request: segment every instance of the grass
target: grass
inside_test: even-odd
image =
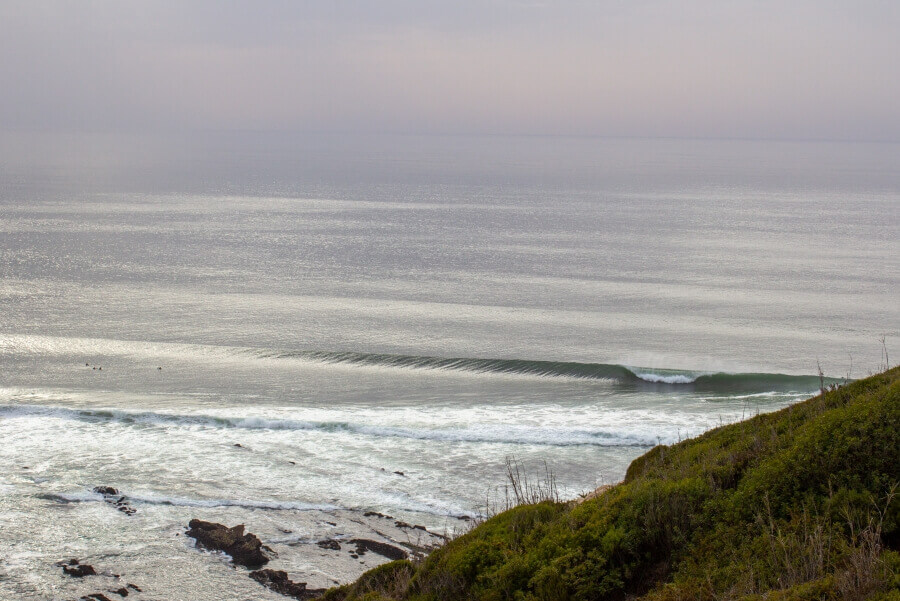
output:
[[[827,391],[813,398],[780,411],[719,428],[671,446],[658,445],[631,464],[622,483],[580,504],[559,502],[545,485],[513,488],[514,500],[520,504],[496,515],[416,563],[394,561],[366,573],[357,582],[326,592],[326,601],[456,601],[575,601],[601,599],[745,601],[826,599],[900,601],[900,367]],[[517,466],[511,463],[507,470],[515,478]]]

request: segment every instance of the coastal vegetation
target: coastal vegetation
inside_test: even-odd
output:
[[[501,512],[417,562],[395,561],[373,569],[351,584],[326,591],[325,601],[455,601],[578,601],[594,599],[792,601],[823,599],[900,601],[900,367],[861,380],[823,390],[818,396],[784,409],[718,428],[679,444],[657,446],[630,464],[623,482],[581,502],[561,502],[551,495]]]

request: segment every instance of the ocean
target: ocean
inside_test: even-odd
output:
[[[411,553],[464,530],[505,499],[505,461],[515,460],[536,479],[550,469],[563,499],[621,480],[630,461],[652,448],[809,397],[825,384],[868,375],[900,353],[900,145],[874,143],[235,133],[200,132],[150,136],[5,134],[0,140],[0,599],[68,599],[134,582],[133,599],[279,599],[216,554],[198,550],[183,531],[191,517],[245,526],[273,550],[270,565],[315,588],[345,582],[387,558],[354,550],[352,539],[384,540]],[[58,562],[71,558],[92,564],[101,576],[79,579],[64,576]],[[116,487],[121,503],[93,489]]]

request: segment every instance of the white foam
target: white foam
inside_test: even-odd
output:
[[[343,508],[329,504],[316,504],[297,502],[263,501],[226,499],[197,499],[148,494],[125,495],[126,501],[132,504],[142,504],[205,508],[228,507],[238,507],[256,509],[292,511],[335,511]],[[101,494],[88,491],[81,491],[68,493],[52,493],[43,496],[49,498],[69,503],[92,502],[103,502],[107,499]]]
[[[92,422],[113,421],[125,424],[140,424],[167,427],[233,428],[238,429],[261,430],[310,431],[340,434],[353,434],[378,438],[395,438],[449,442],[521,444],[556,446],[570,446],[581,445],[614,447],[629,446],[654,446],[658,441],[656,432],[642,433],[631,428],[622,430],[594,428],[576,428],[495,424],[484,424],[461,427],[437,428],[416,428],[335,421],[309,421],[260,417],[221,417],[98,409],[85,410],[27,405],[0,405],[0,416],[8,418],[48,418]]]
[[[645,381],[653,383],[678,384],[689,384],[695,382],[699,376],[680,374],[673,374],[669,375],[665,374],[647,373],[634,373],[638,378]]]

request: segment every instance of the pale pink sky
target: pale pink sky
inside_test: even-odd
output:
[[[658,0],[606,0],[558,2],[515,0],[466,0],[439,2],[424,0],[220,1],[71,1],[0,0],[0,130],[102,130],[261,129],[265,130],[801,138],[900,140],[900,3],[896,0]]]

